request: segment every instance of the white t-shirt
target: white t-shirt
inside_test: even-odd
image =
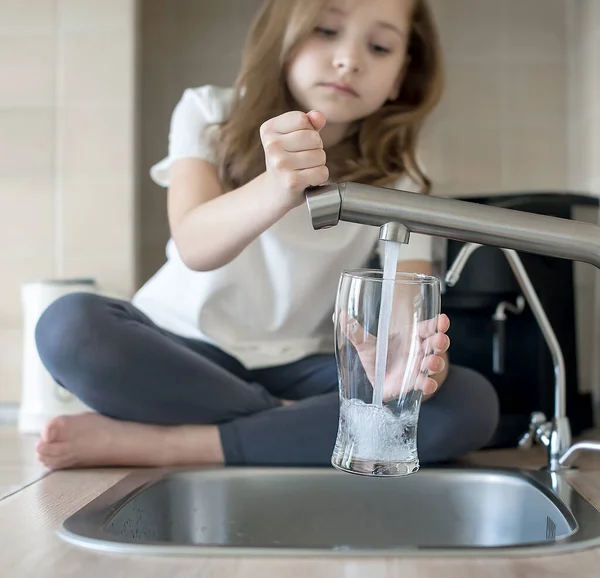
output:
[[[177,334],[206,341],[215,345],[236,358],[249,368],[272,366],[289,363],[314,353],[333,351],[333,326],[331,318],[340,274],[343,269],[365,267],[378,243],[379,228],[343,222],[328,230],[314,231],[307,208],[303,205],[294,209],[257,238],[231,262],[213,271],[195,272],[184,266],[172,238],[167,242],[165,264],[134,296],[133,303],[158,325]],[[232,89],[206,86],[186,90],[173,112],[170,128],[168,156],[151,168],[150,173],[154,181],[164,187],[168,186],[170,169],[174,160],[192,157],[215,162],[215,156],[206,127],[207,123],[220,122],[227,118],[233,95]],[[401,247],[400,260],[413,259],[431,261],[431,237],[413,234],[408,245]],[[412,186],[407,179],[401,183],[402,188]]]

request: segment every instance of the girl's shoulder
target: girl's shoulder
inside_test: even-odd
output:
[[[181,98],[176,107],[178,113],[193,118],[200,118],[207,123],[219,123],[224,121],[228,118],[233,100],[234,93],[234,89],[230,87],[221,87],[213,85],[205,85],[197,87],[193,87],[185,89]]]
[[[387,187],[398,190],[415,193],[419,193],[420,189],[419,185],[407,174],[404,174],[391,184]]]
[[[233,99],[234,92],[232,88],[224,88],[211,85],[185,89],[172,114],[170,123],[168,155],[150,168],[150,174],[153,180],[161,186],[165,187],[169,186],[171,165],[174,161],[184,158],[198,158],[216,164],[215,134],[218,129],[217,124],[227,120]]]

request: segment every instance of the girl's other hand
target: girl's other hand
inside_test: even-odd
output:
[[[384,383],[383,398],[386,402],[399,396],[414,388],[423,391],[423,395],[431,395],[438,389],[438,384],[432,377],[445,369],[444,355],[449,347],[450,341],[447,335],[450,323],[447,314],[441,314],[432,319],[419,322],[415,332],[410,328],[404,333],[389,336],[388,361]],[[345,313],[340,313],[339,323],[343,332],[353,345],[359,357],[371,386],[375,384],[376,337],[366,331],[356,319],[351,318]],[[413,350],[411,338],[419,345]]]
[[[326,182],[329,177],[329,172],[326,166],[326,155],[319,131],[325,126],[326,120],[323,114],[317,111],[306,113],[298,111],[290,111],[267,121],[260,127],[260,135],[265,155],[267,175],[270,181],[278,202],[283,202],[290,209],[303,203],[305,189],[310,186],[317,186]]]

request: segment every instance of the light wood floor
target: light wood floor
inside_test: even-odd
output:
[[[43,476],[48,471],[37,460],[34,449],[38,437],[34,435],[23,435],[19,434],[15,425],[0,425],[0,499],[15,492]]]

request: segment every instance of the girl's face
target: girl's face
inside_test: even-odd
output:
[[[324,114],[329,124],[345,126],[352,122],[368,116],[379,109],[389,99],[397,99],[405,65],[407,43],[411,28],[411,18],[414,0],[329,0],[325,5],[310,36],[300,44],[287,68],[287,82],[289,90],[296,101],[305,111],[316,109]]]

